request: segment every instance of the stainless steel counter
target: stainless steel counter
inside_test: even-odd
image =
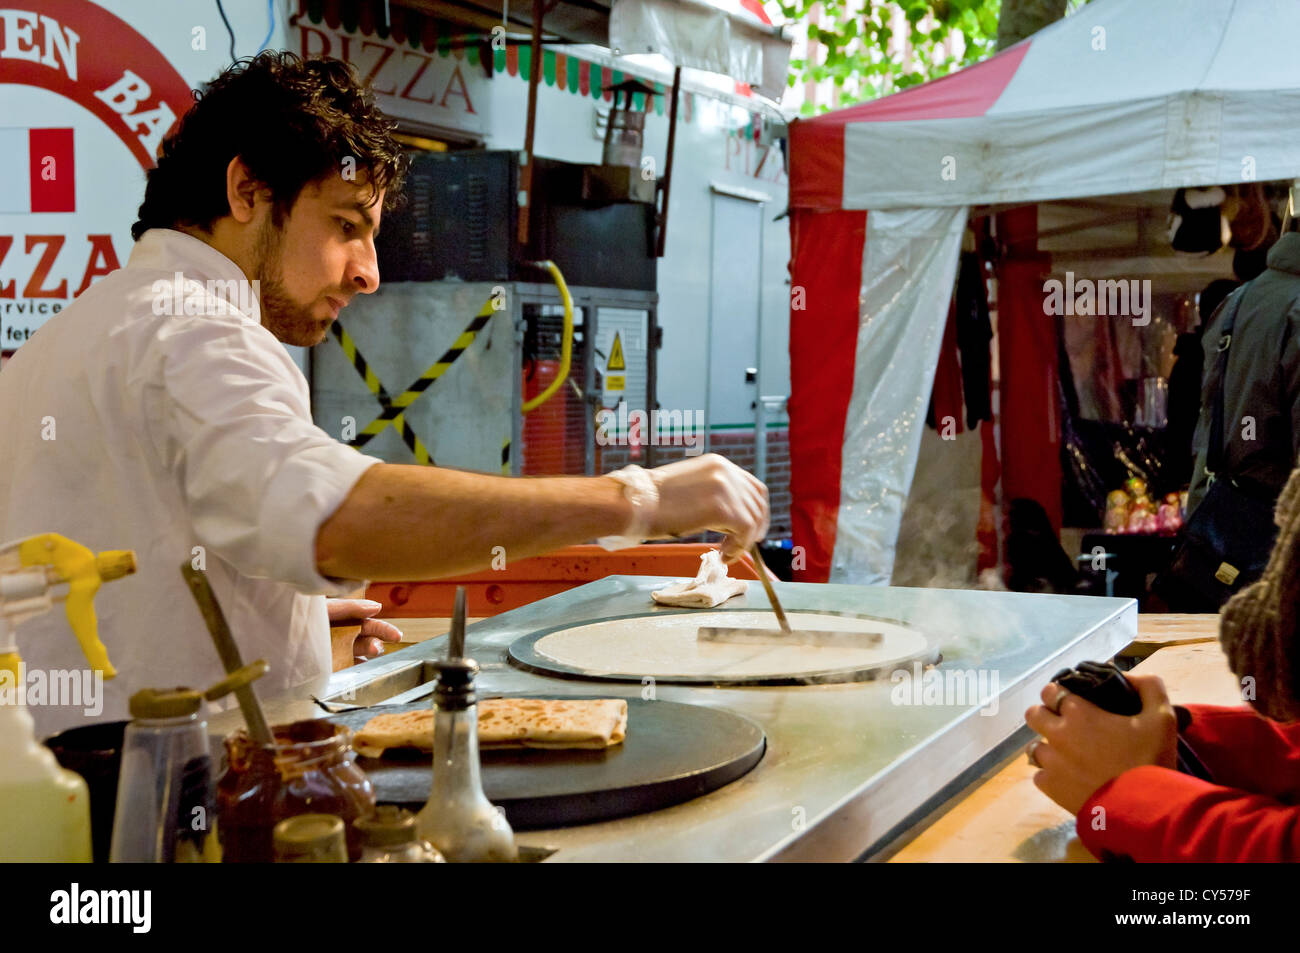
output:
[[[768,734],[765,758],[748,775],[716,792],[669,809],[582,827],[520,833],[520,843],[558,848],[551,861],[680,861],[853,860],[880,848],[887,836],[966,772],[992,766],[1003,743],[1023,727],[1023,713],[1055,671],[1086,659],[1108,659],[1136,637],[1137,609],[1133,600],[991,592],[776,583],[786,609],[857,613],[910,623],[939,643],[945,660],[930,674],[901,671],[886,681],[840,685],[719,689],[661,685],[612,684],[546,677],[514,669],[505,658],[513,639],[540,629],[620,615],[685,611],[652,607],[649,591],[671,580],[653,577],[610,577],[470,626],[466,652],[481,664],[480,691],[646,697],[728,708],[756,719]],[[411,700],[427,691],[431,672],[425,663],[441,654],[445,640],[438,638],[334,675],[326,699],[368,704]],[[320,715],[320,709],[303,698],[283,698],[266,704],[273,722]],[[726,603],[725,609],[762,608],[766,603],[761,588]],[[212,729],[226,731],[238,725],[237,711],[213,717]]]

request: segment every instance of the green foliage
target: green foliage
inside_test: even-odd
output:
[[[860,0],[844,3],[822,0],[819,26],[808,24],[809,37],[825,47],[825,60],[819,64],[793,58],[790,65],[790,86],[808,80],[820,82],[829,79],[841,90],[840,106],[871,99],[936,78],[983,59],[994,53],[999,15],[1003,0],[898,0],[894,3]],[[887,53],[894,35],[890,25],[895,6],[903,10],[913,55],[905,67],[902,53]],[[779,0],[781,11],[788,20],[806,21],[819,0]],[[964,50],[959,56],[948,56],[942,47],[947,39],[958,34],[964,39]],[[804,115],[829,109],[829,104],[804,105]]]

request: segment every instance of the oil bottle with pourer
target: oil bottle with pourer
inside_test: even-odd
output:
[[[502,812],[491,804],[482,789],[477,731],[477,700],[474,684],[479,665],[464,656],[466,602],[465,589],[458,586],[446,660],[435,663],[439,676],[434,695],[435,716],[434,721],[433,774],[431,796],[417,816],[418,835],[433,845],[449,862],[515,862],[519,858],[513,832]]]

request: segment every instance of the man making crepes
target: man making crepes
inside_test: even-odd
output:
[[[382,213],[400,188],[405,163],[390,126],[345,63],[269,52],[230,68],[207,87],[164,144],[131,233],[137,241],[126,267],[101,280],[35,333],[0,374],[0,541],[55,531],[95,549],[133,549],[140,563],[135,578],[100,590],[96,602],[102,637],[121,675],[104,686],[104,707],[30,705],[42,735],[91,720],[124,719],[130,694],[142,687],[207,686],[221,677],[220,664],[178,568],[200,556],[245,658],[271,662],[263,693],[319,691],[330,671],[328,596],[347,596],[369,579],[404,580],[454,575],[486,567],[499,545],[512,561],[600,537],[653,538],[711,529],[725,533],[724,556],[731,560],[766,533],[769,511],[764,485],[720,456],[709,455],[612,477],[519,479],[381,462],[336,441],[312,423],[307,382],[282,345],[315,346],[354,295],[376,292],[380,281],[374,244]],[[27,622],[18,635],[28,672],[76,671],[86,666],[59,612]],[[332,615],[361,617],[374,612],[342,602]],[[363,637],[357,651],[377,654],[378,642]],[[256,298],[227,292],[253,281]],[[171,291],[177,272],[183,276],[184,295]]]

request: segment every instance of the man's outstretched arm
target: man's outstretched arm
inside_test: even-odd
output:
[[[336,578],[402,580],[445,577],[478,570],[491,565],[494,547],[504,547],[507,560],[522,559],[603,536],[621,535],[639,518],[621,483],[608,477],[509,478],[431,467],[377,463],[363,474],[339,508],[319,527],[315,549],[317,568],[322,575]],[[644,516],[648,539],[714,530],[728,534],[723,555],[732,560],[767,533],[768,493],[761,482],[723,458],[710,454],[647,471],[658,488],[658,501]]]

